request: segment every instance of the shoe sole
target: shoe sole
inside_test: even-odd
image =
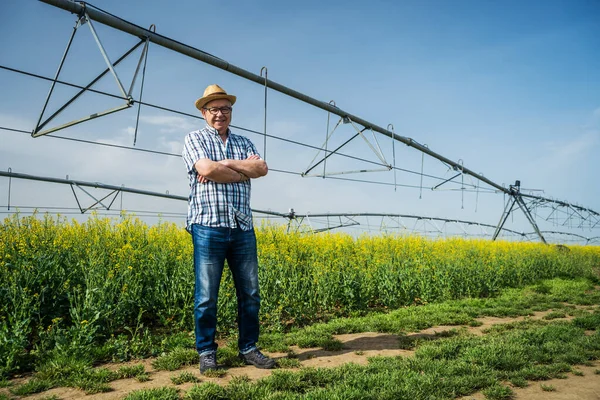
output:
[[[252,365],[260,369],[273,369],[276,367],[276,363],[274,363],[271,365],[258,365],[248,361],[244,360],[243,361],[245,365]]]

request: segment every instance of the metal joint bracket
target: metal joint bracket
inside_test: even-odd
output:
[[[357,173],[366,172],[372,172],[389,171],[394,167],[386,161],[382,151],[372,129],[365,127],[363,129],[359,129],[355,123],[347,116],[340,118],[331,132],[327,134],[325,142],[317,152],[307,168],[301,175],[303,177],[323,177],[336,175]],[[385,166],[384,168],[354,170],[335,172],[326,172],[325,167],[322,174],[309,174],[312,170],[322,163],[325,163],[328,158],[336,153],[358,136],[362,137],[373,152]],[[343,143],[334,150],[330,151],[327,149],[328,141],[341,123],[351,125],[357,133]],[[376,148],[371,143],[362,133],[368,129],[372,132]],[[320,160],[315,162],[322,150],[325,152],[325,156]],[[329,123],[329,114],[328,116],[328,125]]]
[[[108,211],[118,196],[121,191],[119,190],[113,190],[108,194],[100,199],[98,199],[91,194],[82,187],[76,183],[71,183],[70,186],[78,206],[82,214],[83,214],[90,210],[95,209],[96,206],[99,205],[104,209]],[[90,197],[95,201],[93,204],[86,208],[82,207],[74,187],[76,187],[82,191]],[[108,206],[101,202],[112,195],[114,195],[110,203]]]

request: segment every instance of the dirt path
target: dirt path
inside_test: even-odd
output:
[[[213,382],[226,385],[233,377],[245,375],[254,381],[272,374],[272,370],[261,370],[250,366],[231,368],[227,370],[227,375],[221,378],[208,378],[201,375],[196,365],[175,371],[157,371],[151,366],[152,359],[122,364],[109,364],[109,368],[117,368],[123,365],[143,364],[150,377],[148,382],[139,382],[134,379],[123,379],[111,382],[112,392],[86,395],[81,390],[70,388],[56,388],[36,395],[28,396],[27,399],[40,399],[48,396],[55,395],[62,399],[68,400],[84,398],[88,400],[120,400],[132,391],[167,386],[180,388],[182,392],[189,390],[193,384],[189,383],[176,386],[172,383],[170,378],[185,371],[194,374],[203,382]],[[326,351],[319,348],[301,348],[291,346],[303,367],[335,367],[346,363],[367,364],[367,358],[374,356],[412,356],[415,351],[398,349],[398,335],[375,333],[360,333],[334,336],[343,343],[343,349],[338,351]],[[540,382],[531,382],[528,388],[515,388],[515,399],[540,400],[600,400],[600,376],[594,373],[600,368],[600,362],[596,361],[593,366],[579,366],[575,368],[584,375],[568,374],[568,379],[556,379]],[[489,317],[477,319],[483,324],[478,327],[467,327],[468,332],[481,336],[483,330],[493,325],[522,320],[526,317],[510,318],[497,318]],[[457,326],[437,326],[407,335],[410,338],[431,336],[446,331],[458,328]],[[484,396],[479,393],[464,398],[461,400],[483,400]],[[550,311],[535,313],[530,319],[540,319]],[[270,356],[277,358],[286,357],[285,353],[269,353]],[[541,384],[547,387],[553,387],[555,391],[543,391]],[[8,389],[0,389],[0,393],[8,393]]]

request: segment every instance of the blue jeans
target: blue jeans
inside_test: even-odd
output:
[[[258,279],[258,266],[256,240],[254,230],[244,231],[239,228],[213,228],[192,224],[192,236],[194,251],[195,284],[194,297],[194,312],[196,343],[196,347],[199,354],[216,351],[217,345],[214,340],[216,331],[217,317],[217,304],[219,288],[225,261],[226,259],[232,275],[236,291],[238,310],[237,320],[239,332],[238,347],[241,352],[245,353],[255,348],[259,334],[259,313],[260,301]]]

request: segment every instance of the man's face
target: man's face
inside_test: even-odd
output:
[[[226,107],[231,107],[231,102],[226,99],[217,99],[219,100],[214,100],[206,104],[201,111],[208,125],[216,129],[221,135],[226,133],[231,121],[231,112],[224,114],[220,109],[214,116],[208,109],[214,109]]]

